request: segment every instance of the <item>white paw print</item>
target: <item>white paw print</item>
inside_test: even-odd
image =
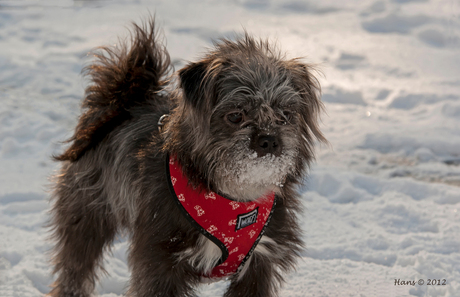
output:
[[[205,194],[205,199],[211,199],[216,200],[216,197],[214,192],[210,192],[210,193]]]
[[[218,228],[216,226],[212,225],[206,230],[210,233],[211,233],[218,230]]]
[[[206,212],[200,207],[202,206],[197,205],[193,208],[197,211],[197,215],[199,216],[201,216]]]
[[[234,210],[240,207],[239,203],[235,201],[233,201],[229,203],[232,207],[233,211]]]
[[[228,243],[231,244],[233,242],[234,238],[235,237],[225,237],[224,239],[224,243]]]
[[[229,255],[234,253],[238,251],[238,247],[235,247],[231,252],[230,250]]]

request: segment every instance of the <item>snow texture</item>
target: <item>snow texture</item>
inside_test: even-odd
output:
[[[296,0],[172,1],[151,0],[121,1],[22,0],[18,1],[0,1],[0,159],[0,296],[32,297],[46,294],[54,278],[47,254],[51,247],[45,225],[48,219],[49,177],[58,167],[49,157],[63,149],[61,141],[69,137],[76,123],[83,91],[88,82],[80,76],[81,69],[91,61],[90,50],[96,46],[118,43],[117,36],[126,36],[129,23],[155,14],[164,31],[176,69],[197,58],[215,38],[241,33],[244,28],[252,34],[276,41],[289,57],[305,56],[307,62],[316,63],[325,75],[320,78],[327,115],[323,117],[322,129],[332,145],[319,148],[317,160],[304,187],[300,188],[306,210],[301,220],[307,246],[295,272],[288,276],[281,297],[331,296],[460,296],[460,2],[452,0],[428,0],[300,1]],[[102,278],[96,290],[101,297],[123,296],[129,276],[126,258],[128,242],[120,236],[105,261],[109,276]],[[225,290],[226,283],[220,282],[200,287],[200,296],[217,296]],[[394,285],[398,281],[415,281],[424,280],[424,285]],[[445,285],[427,285],[428,279],[447,280]]]

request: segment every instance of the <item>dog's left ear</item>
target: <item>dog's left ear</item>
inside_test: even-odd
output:
[[[319,129],[319,117],[320,113],[324,108],[323,104],[320,99],[321,91],[320,85],[317,79],[312,73],[317,71],[310,65],[301,62],[297,59],[286,61],[286,69],[290,72],[291,80],[293,86],[299,94],[302,99],[301,109],[299,113],[301,118],[306,125],[302,125],[307,129],[307,126],[309,131],[305,130],[302,134],[307,138],[308,142],[313,141],[313,135],[318,140],[322,142],[328,142]]]
[[[207,71],[207,62],[198,62],[189,64],[185,67],[179,71],[180,85],[183,91],[185,100],[194,107],[196,108],[203,104],[206,99],[205,96],[205,89],[206,85],[204,81]]]
[[[186,102],[194,107],[204,111],[215,104],[216,96],[216,88],[220,75],[226,64],[225,60],[217,59],[206,59],[198,62],[189,64],[179,71],[180,85],[184,94],[184,99]]]

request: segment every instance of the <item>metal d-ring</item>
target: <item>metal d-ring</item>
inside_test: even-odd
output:
[[[157,124],[158,126],[159,132],[162,133],[162,130],[167,121],[170,116],[169,114],[166,114],[162,115],[159,119]]]

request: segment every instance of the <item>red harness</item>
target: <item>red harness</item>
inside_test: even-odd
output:
[[[231,275],[240,270],[255,248],[263,234],[265,228],[268,224],[275,206],[275,196],[274,192],[250,202],[238,202],[224,197],[214,192],[207,192],[191,187],[183,173],[180,165],[172,156],[166,168],[171,192],[182,212],[192,225],[221,249],[222,256],[217,265],[212,269],[211,273],[203,276],[211,278],[221,278]]]

